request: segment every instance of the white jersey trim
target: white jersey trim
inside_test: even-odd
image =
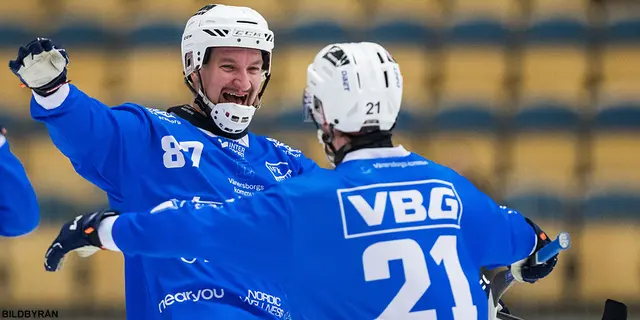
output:
[[[405,149],[402,145],[396,147],[376,148],[370,148],[357,150],[349,153],[345,156],[342,162],[345,162],[355,160],[365,160],[385,158],[401,157],[405,157],[410,155],[411,153]]]

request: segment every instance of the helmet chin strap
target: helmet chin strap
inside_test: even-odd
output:
[[[335,138],[335,134],[333,129],[333,125],[329,125],[329,135],[318,128],[318,136],[324,146],[325,154],[331,165],[334,167],[338,166],[344,159],[347,154],[354,151],[367,148],[376,148],[393,147],[392,138],[392,133],[389,131],[374,130],[360,135],[344,134],[349,137],[349,141],[338,149],[337,150],[333,144]]]

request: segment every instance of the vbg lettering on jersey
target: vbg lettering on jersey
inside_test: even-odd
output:
[[[340,204],[345,238],[351,238],[404,231],[434,228],[459,228],[462,206],[460,199],[452,183],[440,180],[424,180],[419,181],[377,184],[345,189],[338,189],[337,193]]]

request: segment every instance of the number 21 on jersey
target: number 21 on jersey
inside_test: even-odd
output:
[[[389,304],[379,316],[380,319],[420,319],[437,320],[436,310],[428,310],[411,312],[411,310],[428,289],[431,284],[424,253],[420,245],[412,239],[402,239],[374,243],[366,248],[363,254],[364,275],[366,281],[376,281],[390,278],[389,261],[402,259],[406,281]],[[462,269],[457,252],[457,237],[452,235],[441,235],[436,241],[430,251],[429,256],[439,265],[443,265],[450,283],[455,305],[452,309],[455,320],[477,319],[477,310],[473,303],[469,283]]]

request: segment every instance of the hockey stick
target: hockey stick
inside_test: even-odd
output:
[[[496,318],[496,319],[505,320],[524,320],[524,319],[508,314],[504,313],[501,311],[497,313]]]
[[[627,306],[623,303],[611,299],[607,299],[605,305],[603,313],[602,320],[627,320],[628,313],[627,312]],[[502,312],[498,312],[496,318],[502,320],[525,320]]]
[[[494,277],[490,284],[489,297],[489,302],[493,304],[489,306],[497,318],[497,308],[498,302],[504,294],[513,284],[514,279],[509,269],[498,272]],[[540,249],[533,257],[534,265],[540,264],[550,259],[562,251],[567,250],[570,246],[570,235],[566,232],[561,232],[556,239]]]

